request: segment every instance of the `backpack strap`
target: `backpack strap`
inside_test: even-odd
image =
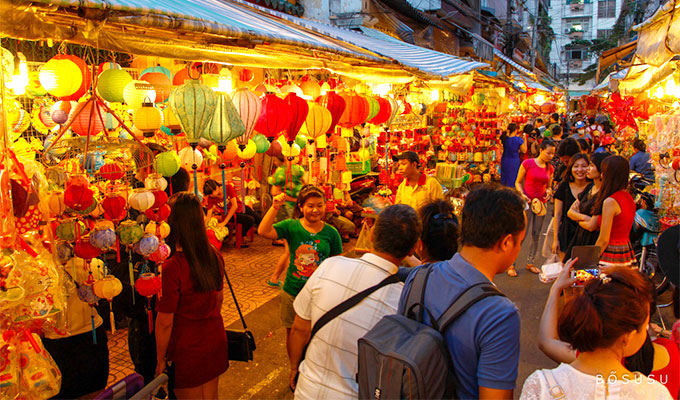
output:
[[[451,323],[473,305],[484,298],[492,296],[504,296],[493,284],[486,282],[481,282],[467,288],[462,294],[457,297],[449,307],[436,322],[436,326],[432,327],[443,333],[448,326]]]
[[[431,269],[431,264],[427,264],[415,271],[414,278],[410,287],[409,290],[404,310],[404,315],[411,319],[421,322],[423,321],[424,303],[425,290]],[[414,309],[418,307],[417,313],[416,315]]]
[[[548,384],[548,390],[551,397],[555,400],[561,400],[566,398],[566,397],[562,388],[556,380],[551,370],[543,369],[542,368],[542,372]]]

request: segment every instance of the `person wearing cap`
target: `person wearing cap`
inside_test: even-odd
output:
[[[586,139],[590,142],[592,143],[592,136],[588,133],[586,131],[586,126],[584,122],[579,120],[575,124],[576,133],[572,134],[570,137],[576,140],[582,139]]]
[[[417,210],[423,206],[436,200],[444,198],[442,187],[436,178],[427,176],[419,170],[419,158],[416,152],[410,151],[405,151],[394,158],[398,165],[398,173],[405,178],[396,191],[395,204],[407,204]]]

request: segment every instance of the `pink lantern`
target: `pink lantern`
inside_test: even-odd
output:
[[[253,130],[260,116],[262,108],[262,104],[260,99],[257,95],[246,88],[241,88],[234,93],[232,97],[232,101],[245,127],[245,133],[237,138],[238,145],[247,145],[248,141],[252,135]]]

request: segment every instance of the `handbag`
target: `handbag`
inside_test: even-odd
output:
[[[235,330],[225,329],[228,343],[228,352],[229,360],[234,361],[240,361],[247,362],[253,360],[253,353],[256,348],[256,346],[253,334],[248,329],[231,284],[225,269],[224,275],[233,299],[243,327],[243,330]]]

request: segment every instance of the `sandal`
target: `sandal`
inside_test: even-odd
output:
[[[539,269],[532,264],[527,264],[525,268],[535,274],[539,274],[541,273],[540,269]]]
[[[518,275],[516,270],[514,266],[510,266],[507,270],[506,272],[508,276],[513,277],[517,277]]]
[[[276,287],[279,288],[281,286],[282,282],[283,281],[273,282],[270,279],[269,281],[268,279],[267,284],[272,287]]]

